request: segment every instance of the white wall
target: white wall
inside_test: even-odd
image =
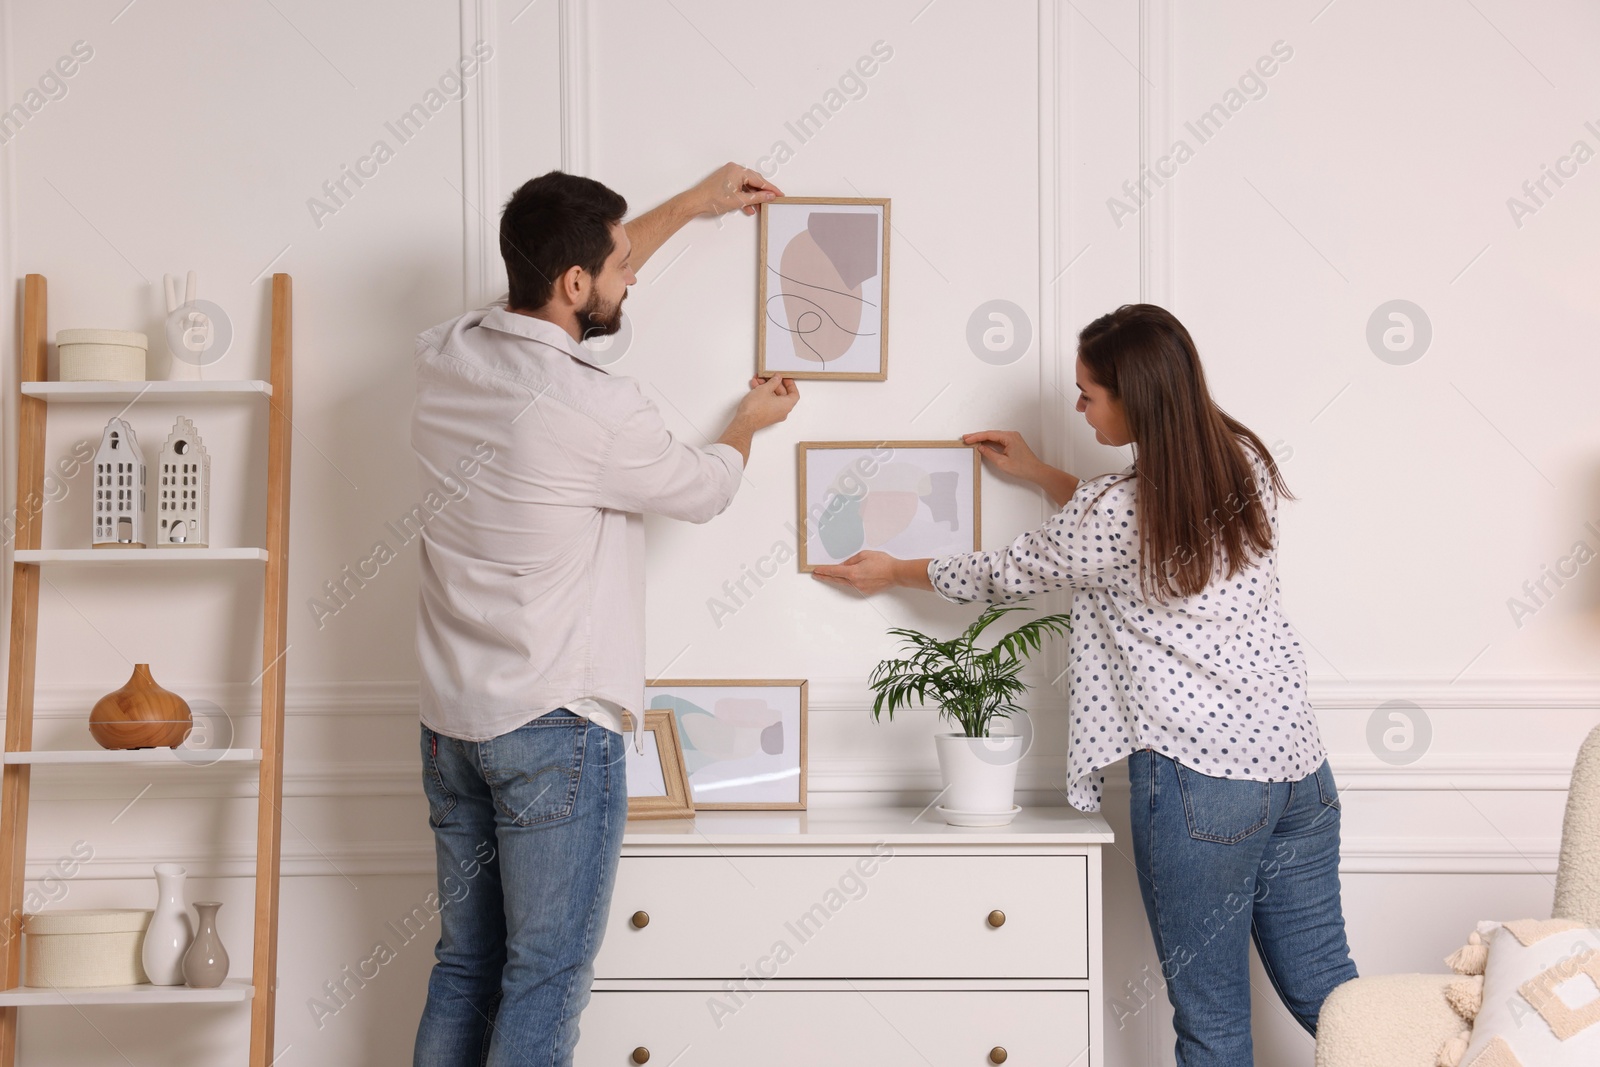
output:
[[[726,515],[701,528],[651,520],[647,664],[654,673],[811,678],[813,804],[922,802],[933,793],[932,715],[874,727],[863,679],[892,646],[887,626],[956,627],[972,612],[911,595],[860,601],[791,573],[768,582],[719,628],[706,602],[789,534],[796,440],[867,436],[944,437],[991,425],[1021,428],[1056,462],[1085,477],[1126,465],[1127,454],[1095,445],[1071,407],[1073,335],[1095,315],[1139,298],[1169,305],[1195,334],[1219,401],[1277,448],[1298,503],[1284,509],[1283,575],[1290,616],[1314,649],[1312,691],[1345,796],[1344,901],[1362,971],[1435,970],[1476,919],[1548,912],[1570,755],[1600,712],[1594,657],[1600,585],[1587,565],[1518,625],[1507,603],[1584,541],[1600,550],[1594,395],[1599,163],[1585,164],[1517,226],[1506,201],[1580,139],[1600,150],[1600,81],[1583,51],[1600,18],[1583,3],[1239,3],[1202,8],[1161,0],[749,4],[695,0],[226,5],[110,0],[83,5],[6,4],[4,78],[7,107],[80,39],[95,55],[0,151],[5,271],[14,292],[27,271],[50,277],[50,329],[101,324],[158,331],[161,273],[197,269],[203,294],[231,311],[240,338],[222,368],[243,378],[264,374],[268,273],[295,277],[296,394],[279,1045],[287,1065],[403,1062],[421,1002],[430,949],[416,941],[320,1029],[307,1003],[429,891],[432,853],[415,771],[414,546],[320,628],[307,604],[419,497],[406,440],[413,334],[502,291],[495,239],[498,206],[518,183],[557,164],[601,178],[642,210],[729,158],[753,163],[789,142],[774,179],[789,193],[893,198],[892,377],[884,384],[809,383],[795,417],[758,439],[748,482]],[[260,604],[250,576],[220,568],[160,589],[139,576],[53,570],[41,598],[39,745],[82,743],[88,705],[144,661],[169,687],[222,708],[251,737]],[[248,957],[251,777],[224,770],[155,778],[132,771],[36,773],[29,874],[86,840],[97,858],[69,887],[70,907],[141,902],[150,862],[178,858],[197,872],[192,894],[217,893],[236,959]],[[716,436],[753,364],[755,223],[697,220],[648,263],[629,303],[635,338],[615,370],[639,377],[675,429],[693,441]],[[24,1063],[110,1064],[160,1046],[172,1063],[220,1062],[242,1033],[243,1011],[151,1016],[109,1010],[24,1017]],[[1124,786],[1114,785],[1106,813],[1120,834],[1108,868],[1109,1067],[1170,1064],[1169,1012],[1161,999],[1144,1011],[1124,986],[1154,962],[1127,854]],[[246,406],[192,412],[216,454],[218,540],[253,544],[262,530],[263,424]],[[320,227],[306,205],[480,39],[494,49],[460,104],[445,108]],[[1066,742],[1058,649],[1036,671],[1038,741],[1023,771],[1030,803],[1059,803]],[[1015,364],[990,366],[966,347],[968,315],[993,298],[1023,307],[1035,340]],[[1380,361],[1364,340],[1369,315],[1393,298],[1422,306],[1434,333],[1425,356],[1404,366]],[[785,128],[881,40],[894,55],[803,145]],[[1280,40],[1294,51],[1206,144],[1184,130]],[[1047,514],[1037,492],[986,480],[984,543],[1000,544]],[[1259,1062],[1310,1065],[1311,1047],[1257,977]],[[1368,740],[1375,709],[1393,699],[1420,707],[1432,741],[1398,757]],[[1184,137],[1196,151],[1154,197],[1116,223],[1106,202]],[[45,514],[46,545],[81,544],[88,498],[82,475]],[[98,430],[94,412],[52,411],[51,458]],[[134,414],[141,434],[163,437],[171,411]],[[7,399],[6,480],[14,488],[14,401]],[[0,371],[12,393],[15,340]]]

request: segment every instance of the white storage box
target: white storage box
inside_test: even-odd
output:
[[[141,332],[97,329],[70,329],[57,331],[60,381],[146,381],[146,366],[147,336]]]
[[[25,952],[24,986],[39,988],[63,988],[131,985],[148,981],[140,960],[144,933],[154,912],[149,909],[86,909],[24,914],[22,927]]]

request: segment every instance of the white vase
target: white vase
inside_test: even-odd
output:
[[[1013,802],[1018,765],[1027,748],[1027,738],[1019,735],[1006,735],[978,738],[953,733],[934,736],[944,789],[938,802],[943,818],[956,825],[993,825],[998,821],[1009,822],[1017,810]]]
[[[158,899],[155,912],[146,930],[141,955],[143,968],[151,984],[168,986],[183,985],[185,981],[182,969],[183,959],[193,940],[193,932],[183,894],[186,870],[183,866],[175,864],[159,864],[153,868],[157,883]]]

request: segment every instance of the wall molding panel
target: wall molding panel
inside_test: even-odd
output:
[[[1039,352],[1041,453],[1046,462],[1071,470],[1073,463],[1071,439],[1067,429],[1072,406],[1066,401],[1073,377],[1065,354],[1073,348],[1062,336],[1065,215],[1060,204],[1066,173],[1061,162],[1066,146],[1063,128],[1062,57],[1063,35],[1068,32],[1061,7],[1050,0],[1041,0],[1038,6],[1039,260],[1037,307],[1039,326],[1035,342]],[[1061,680],[1068,666],[1065,645],[1053,641],[1040,660],[1048,678]],[[1065,681],[1051,685],[1050,700],[1065,702]]]
[[[1566,792],[1574,756],[1557,753],[1520,753],[1513,757],[1451,755],[1432,757],[1425,766],[1393,767],[1365,753],[1331,753],[1341,792]],[[210,766],[152,768],[134,764],[52,766],[35,770],[34,795],[40,800],[128,800],[130,782],[145,782],[151,787],[143,796],[154,800],[181,797],[250,798],[255,796],[246,764],[227,763]],[[286,759],[284,795],[291,798],[420,797],[419,764],[410,760],[298,760]],[[922,754],[892,757],[827,757],[808,760],[808,791],[813,795],[839,793],[870,795],[938,790],[940,776],[930,748]],[[1049,794],[1065,787],[1064,753],[1034,753],[1019,766],[1018,788]],[[1107,783],[1108,791],[1126,790],[1113,776]],[[1062,795],[1042,802],[1064,805]]]
[[[477,92],[467,93],[462,102],[463,271],[463,296],[465,308],[477,308],[490,303],[499,293],[498,279],[504,270],[500,264],[497,217],[503,199],[499,185],[498,144],[499,98],[497,71],[502,60],[479,64]],[[460,0],[461,52],[465,55],[481,40],[498,54],[499,30],[497,0]]]
[[[1172,103],[1176,61],[1173,46],[1173,0],[1140,0],[1139,71],[1140,156],[1138,172],[1140,180],[1173,142]],[[1170,307],[1174,296],[1173,225],[1174,191],[1162,188],[1142,207],[1139,215],[1140,261],[1140,301]]]
[[[589,175],[590,80],[591,76],[587,0],[559,0],[560,43],[559,47],[561,112],[561,169],[572,174]]]
[[[1590,711],[1600,722],[1600,680],[1497,678],[1470,679],[1374,678],[1313,678],[1310,682],[1313,704],[1319,711],[1370,710],[1389,700],[1407,700],[1429,710]],[[412,681],[288,683],[286,712],[290,715],[371,715],[402,714],[414,718],[417,712],[417,683]],[[67,718],[81,716],[106,689],[89,685],[40,685],[36,692],[36,717]],[[864,679],[811,678],[812,710],[864,712],[870,706]],[[247,684],[183,684],[185,698],[207,700],[225,706],[259,703],[258,690]],[[1064,709],[1064,703],[1055,699],[1035,702],[1038,713]]]

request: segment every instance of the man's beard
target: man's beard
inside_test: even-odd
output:
[[[626,294],[613,305],[608,306],[603,303],[598,290],[592,290],[590,298],[578,313],[584,339],[614,335],[622,328],[622,300],[626,298]]]

